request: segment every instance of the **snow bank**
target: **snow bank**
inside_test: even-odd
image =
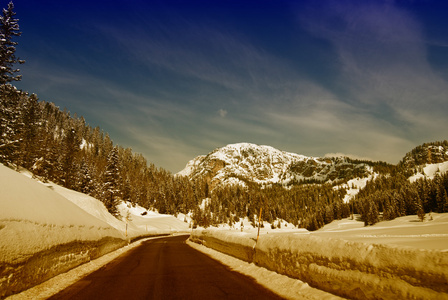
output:
[[[0,164],[0,185],[1,189],[0,206],[0,297],[25,289],[71,268],[126,244],[123,234],[105,222],[94,217],[49,188],[10,169]]]
[[[258,266],[252,263],[246,262],[204,246],[188,241],[187,244],[197,250],[220,262],[228,267],[232,270],[238,272],[254,279],[258,283],[268,289],[285,299],[289,299],[294,300],[298,299],[319,300],[336,300],[345,299],[309,286],[308,284],[299,280],[283,275],[277,273]]]
[[[194,230],[190,239],[196,242],[241,259],[291,277],[299,279],[317,288],[345,297],[356,299],[448,299],[448,252],[441,251],[417,249],[409,247],[395,247],[390,245],[353,242],[342,239],[325,237],[302,232],[294,233],[273,233],[261,235],[257,244],[255,233],[243,233],[219,230]]]

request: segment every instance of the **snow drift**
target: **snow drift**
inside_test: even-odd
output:
[[[175,232],[184,232],[188,230],[188,224],[170,215],[166,215],[147,210],[137,205],[133,206],[131,203],[121,201],[117,208],[123,220],[120,220],[110,214],[102,202],[88,195],[78,192],[53,184],[50,187],[59,194],[96,218],[105,222],[122,233],[127,238],[131,240],[145,236],[165,235]]]
[[[191,236],[191,240],[227,254],[308,283],[312,286],[341,296],[356,299],[448,299],[448,257],[447,252],[421,249],[416,249],[409,247],[396,247],[391,245],[354,242],[336,238],[323,237],[302,232],[294,233],[267,234],[261,235],[257,243],[255,234],[218,230],[195,230]]]

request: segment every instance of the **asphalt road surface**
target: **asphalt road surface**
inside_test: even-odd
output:
[[[127,300],[136,299],[247,299],[253,300],[270,299],[283,299],[259,285],[252,279],[241,274],[233,271],[202,253],[188,246],[185,241],[189,237],[185,235],[148,240],[144,242],[139,246],[123,254],[113,261],[64,290],[48,299],[123,299]]]

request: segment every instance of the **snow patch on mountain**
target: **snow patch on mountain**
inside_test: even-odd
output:
[[[379,174],[372,171],[371,169],[371,175],[367,177],[350,179],[347,183],[333,187],[333,189],[337,190],[338,189],[343,188],[346,190],[346,194],[343,199],[344,204],[345,203],[349,203],[359,192],[361,190],[366,186],[367,182],[368,182],[375,179]]]
[[[421,170],[414,175],[409,178],[409,182],[414,182],[421,178],[425,178],[432,179],[434,178],[436,174],[443,174],[447,172],[448,170],[448,161],[446,161],[442,163],[429,164],[425,164],[425,166],[421,168]]]
[[[184,169],[177,173],[176,175],[181,176],[188,176],[194,172],[194,171],[197,167],[203,160],[206,156],[205,155],[201,155],[189,161]]]

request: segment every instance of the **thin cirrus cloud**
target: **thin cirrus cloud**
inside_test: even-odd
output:
[[[321,156],[326,154],[328,149],[337,149],[342,152],[356,156],[368,157],[375,160],[398,161],[404,153],[397,153],[397,149],[409,149],[409,142],[400,137],[400,128],[396,128],[387,120],[379,119],[368,110],[340,100],[337,96],[321,87],[310,82],[302,82],[303,87],[298,88],[296,101],[281,110],[268,109],[265,114],[265,118],[272,128],[276,128],[280,131],[287,128],[287,134],[295,139],[296,146],[302,154],[314,156]]]
[[[282,84],[294,71],[286,66],[286,62],[249,43],[244,35],[233,33],[206,25],[201,25],[186,21],[178,20],[179,24],[172,28],[166,28],[162,25],[155,26],[161,31],[168,33],[165,35],[155,34],[151,31],[136,30],[133,34],[123,34],[120,29],[109,27],[104,27],[100,29],[118,43],[130,57],[130,59],[136,60],[145,65],[149,70],[157,66],[188,78],[192,78],[222,87],[231,91],[245,92],[249,89],[259,89],[267,86],[271,88]]]
[[[331,42],[337,52],[337,58],[340,64],[341,83],[350,93],[352,100],[357,102],[375,107],[384,103],[391,108],[400,116],[409,110],[419,110],[423,107],[427,109],[429,104],[446,105],[446,100],[443,94],[447,92],[447,82],[433,71],[427,60],[425,40],[421,26],[411,13],[397,7],[393,1],[367,1],[362,5],[349,1],[326,1],[326,8],[323,15],[316,19],[311,16],[302,15],[301,19],[310,32]],[[333,26],[336,21],[340,26]]]
[[[346,95],[344,100],[357,109],[366,110],[377,119],[372,130],[387,133],[384,128],[374,126],[385,122],[398,125],[390,134],[400,135],[415,141],[417,135],[421,138],[423,132],[427,132],[428,140],[433,136],[443,137],[442,131],[448,124],[444,116],[448,108],[446,96],[448,89],[448,83],[433,70],[427,59],[426,45],[421,24],[411,13],[399,7],[392,1],[368,1],[361,3],[349,1],[325,1],[318,4],[325,6],[325,10],[319,10],[319,17],[313,9],[299,15],[300,22],[312,34],[330,42],[336,51],[340,75],[337,83],[344,88]]]

